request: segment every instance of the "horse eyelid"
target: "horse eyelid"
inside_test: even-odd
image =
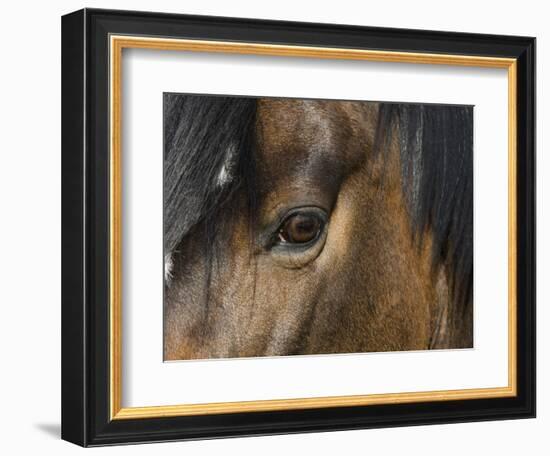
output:
[[[270,249],[278,246],[290,249],[307,249],[314,245],[321,237],[326,227],[328,221],[326,213],[321,209],[314,207],[305,207],[303,208],[295,208],[288,212],[287,211],[283,218],[282,216],[276,226],[276,229],[271,233],[267,247]],[[319,222],[319,228],[314,238],[307,242],[299,243],[286,242],[281,239],[281,230],[289,219],[298,215],[309,215],[315,217]]]

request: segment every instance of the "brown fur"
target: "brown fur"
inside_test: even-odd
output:
[[[299,354],[416,350],[470,346],[471,325],[453,317],[450,307],[450,285],[445,267],[433,271],[430,233],[426,233],[421,247],[414,243],[401,183],[400,161],[397,140],[391,143],[389,156],[374,151],[378,112],[377,103],[336,102],[264,99],[259,101],[257,117],[258,215],[251,232],[244,195],[240,195],[241,207],[233,220],[231,237],[214,262],[208,291],[206,287],[206,262],[201,247],[205,235],[199,226],[184,239],[174,260],[173,284],[166,288],[165,338],[165,360],[201,358],[267,356]],[[281,211],[298,206],[315,206],[324,209],[330,217],[325,243],[299,256],[275,254],[256,243],[254,232],[270,225]]]

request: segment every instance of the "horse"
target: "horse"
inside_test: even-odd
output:
[[[163,97],[164,143],[164,360],[179,360],[471,348],[473,344],[473,106],[357,101],[197,95],[165,93]]]

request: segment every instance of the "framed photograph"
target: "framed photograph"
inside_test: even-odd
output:
[[[535,38],[86,9],[62,17],[62,438],[82,446],[535,417]]]

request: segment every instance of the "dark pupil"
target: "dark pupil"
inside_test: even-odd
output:
[[[280,236],[283,241],[291,243],[306,243],[311,241],[318,235],[320,228],[320,222],[318,218],[310,215],[296,214],[285,221],[280,231]]]

